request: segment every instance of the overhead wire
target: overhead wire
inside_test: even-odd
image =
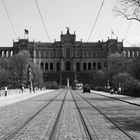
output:
[[[96,24],[99,17],[101,11],[104,4],[104,1],[106,0],[103,0],[101,4],[101,6],[98,13],[94,23],[91,30],[90,34],[87,40],[87,42],[88,42],[91,36]]]
[[[7,16],[13,31],[15,38],[17,38],[16,32],[12,23],[12,21],[9,14],[8,10],[4,1],[5,0],[2,0],[3,5],[5,9]]]
[[[42,23],[46,33],[48,40],[51,42],[49,35],[49,34],[45,25],[42,14],[41,13],[37,0],[35,0],[36,5],[41,19]]]
[[[125,40],[129,31],[130,28],[132,23],[132,20],[130,21],[125,34],[124,39]]]
[[[126,41],[126,38],[130,28],[132,23],[132,20],[130,21],[128,26],[123,40],[124,40],[131,46],[133,46],[130,42]]]

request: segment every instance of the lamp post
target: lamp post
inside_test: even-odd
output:
[[[108,46],[108,50],[107,63],[108,61],[107,74],[108,78],[107,83],[107,88],[110,89],[110,82],[109,77],[110,65],[110,42]]]
[[[32,77],[31,66],[29,65],[27,69],[27,84],[29,88],[31,94],[32,86]]]

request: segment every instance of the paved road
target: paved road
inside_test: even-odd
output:
[[[98,94],[110,96],[110,94],[98,92],[96,95],[94,90],[91,94],[85,93],[84,95],[81,90],[76,91],[76,93],[68,89],[61,89],[59,90],[55,90],[50,92],[46,91],[36,94],[15,95],[16,98],[12,97],[8,97],[4,99],[0,99],[0,139],[5,139],[22,140],[20,139],[29,140],[38,140],[49,139],[51,132],[54,135],[52,139],[67,140],[85,140],[89,139],[100,140],[106,139],[107,140],[117,140],[115,139],[122,140],[133,139],[140,140],[140,107],[116,100],[102,96],[98,95]],[[109,121],[99,112],[79,96],[80,95],[82,96],[101,111],[117,125],[124,130],[126,134],[115,126]],[[73,100],[72,96],[74,96],[80,110],[84,119],[82,121],[76,106]],[[56,127],[53,133],[52,132],[53,128],[63,101],[64,101],[60,115],[55,126]],[[86,125],[91,137],[87,137],[87,133],[83,124],[84,120]],[[126,101],[131,101],[135,102],[134,98],[133,99],[129,97]],[[114,97],[121,98],[121,95],[111,95]],[[15,103],[10,102],[11,99],[15,100]],[[138,98],[137,98],[135,103],[138,103]],[[130,137],[127,136],[130,135]]]

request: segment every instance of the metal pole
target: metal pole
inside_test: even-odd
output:
[[[107,71],[108,77],[107,84],[107,88],[110,88],[110,83],[109,85],[110,81],[109,77],[110,65],[110,43],[108,46],[109,51],[108,49],[108,67]]]
[[[62,63],[61,65],[62,61],[61,63],[62,52],[62,49],[60,45],[60,79],[59,78],[60,82],[60,87],[62,83],[62,77],[61,76],[62,76],[61,72],[62,68]]]

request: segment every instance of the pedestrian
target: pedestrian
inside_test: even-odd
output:
[[[7,95],[8,90],[6,86],[5,88],[5,96],[7,96]]]
[[[120,85],[118,89],[118,94],[121,94],[122,89],[121,89]]]
[[[21,88],[22,94],[24,90],[24,86],[22,86]]]
[[[114,91],[114,93],[117,94],[117,88],[115,86]]]
[[[110,90],[111,94],[114,94],[114,92],[113,88]]]

